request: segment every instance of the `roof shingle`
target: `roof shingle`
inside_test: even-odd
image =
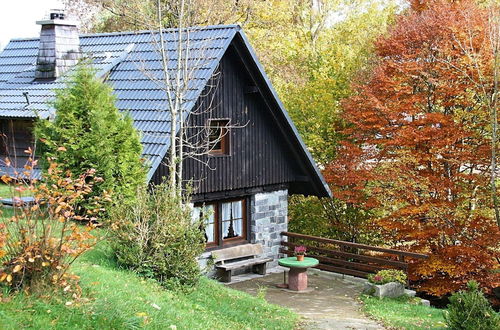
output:
[[[93,63],[100,76],[107,74],[106,80],[113,88],[117,98],[116,105],[119,110],[127,113],[133,118],[135,128],[140,131],[143,148],[143,156],[150,161],[149,179],[153,174],[169,147],[168,131],[169,115],[165,94],[160,83],[151,79],[161,79],[163,72],[157,45],[158,33],[147,31],[141,32],[126,32],[80,35],[81,51],[93,59]],[[54,97],[54,91],[64,87],[64,77],[52,82],[34,82],[39,38],[13,39],[0,54],[0,117],[32,118],[37,117],[47,118],[54,115],[49,103]],[[188,112],[194,105],[217,66],[239,27],[235,25],[189,28],[189,56],[188,69],[192,78],[188,84],[189,89],[185,96],[185,108]],[[169,60],[168,67],[173,73],[177,64],[177,48],[178,30],[164,30],[165,43]],[[28,92],[30,104],[28,106],[23,92]]]

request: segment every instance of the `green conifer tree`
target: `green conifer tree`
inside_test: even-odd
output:
[[[90,207],[93,196],[101,196],[105,191],[121,196],[121,200],[132,201],[139,185],[144,184],[146,180],[146,172],[144,163],[141,158],[142,148],[138,132],[134,128],[130,117],[119,112],[115,105],[115,98],[112,92],[112,88],[99,79],[95,77],[95,71],[86,64],[80,64],[68,81],[65,89],[57,90],[53,106],[56,111],[55,120],[38,120],[35,131],[37,138],[41,141],[42,157],[42,168],[47,169],[47,157],[55,158],[59,166],[77,176],[89,169],[96,169],[96,176],[101,177],[103,181],[94,185],[92,194],[88,195],[88,199],[81,204],[85,209]]]

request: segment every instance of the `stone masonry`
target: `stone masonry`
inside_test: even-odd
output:
[[[277,260],[279,256],[279,251],[282,238],[279,233],[288,229],[288,190],[281,190],[276,191],[256,194],[251,197],[250,237],[251,243],[259,243],[263,246],[265,255],[274,259],[268,266],[272,267],[277,266]]]
[[[81,56],[79,36],[78,30],[76,22],[69,21],[64,19],[47,20],[37,21],[37,24],[41,25],[40,40],[35,74],[35,78],[40,79],[54,79],[59,77],[76,64]]]

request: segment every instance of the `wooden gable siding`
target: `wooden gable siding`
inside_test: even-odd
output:
[[[196,104],[196,114],[190,116],[189,125],[193,126],[206,125],[208,119],[230,119],[231,125],[244,126],[240,128],[232,128],[230,132],[230,155],[206,156],[201,156],[199,161],[187,158],[184,163],[184,179],[193,181],[195,192],[194,200],[211,198],[217,192],[225,192],[217,196],[231,196],[246,190],[251,192],[253,188],[267,188],[286,187],[300,175],[290,147],[284,140],[283,134],[278,128],[270,111],[235,51],[232,45],[223,57],[217,72]],[[168,173],[164,160],[152,178],[152,182],[157,183]],[[208,161],[209,167],[205,165]]]
[[[0,136],[1,140],[0,145],[0,152],[1,164],[4,165],[5,159],[9,158],[13,167],[22,168],[27,163],[29,156],[25,152],[29,147],[34,151],[33,121],[29,120],[13,119],[0,119]]]

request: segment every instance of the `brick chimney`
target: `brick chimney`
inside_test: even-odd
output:
[[[49,19],[39,21],[35,22],[41,26],[40,40],[35,75],[35,79],[55,79],[61,76],[69,69],[76,64],[81,56],[78,28],[76,22],[65,19],[65,15],[63,11],[54,10],[50,12]]]

